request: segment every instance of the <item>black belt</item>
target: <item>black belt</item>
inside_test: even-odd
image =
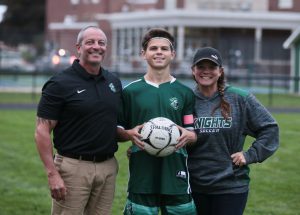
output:
[[[70,158],[75,159],[86,161],[101,162],[105,161],[113,157],[114,155],[115,154],[110,154],[94,155],[77,155],[70,153],[62,153],[58,152],[58,154],[63,156],[66,157]]]

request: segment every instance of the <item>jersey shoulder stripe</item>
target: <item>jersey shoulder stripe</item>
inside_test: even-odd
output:
[[[131,82],[125,86],[124,85],[124,89],[135,83],[142,81],[142,79],[138,79],[136,80]]]
[[[247,97],[250,93],[247,91],[240,88],[235,87],[231,86],[228,86],[227,88],[227,92],[229,93],[233,93],[239,95],[243,97]]]

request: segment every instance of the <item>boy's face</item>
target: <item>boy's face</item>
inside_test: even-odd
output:
[[[147,62],[149,66],[155,69],[163,69],[168,67],[175,56],[175,52],[171,49],[171,45],[169,41],[163,38],[154,38],[156,39],[151,39],[149,42],[146,50],[142,50],[142,56]]]

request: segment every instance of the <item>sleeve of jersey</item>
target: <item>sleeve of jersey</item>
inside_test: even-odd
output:
[[[184,110],[183,121],[183,127],[189,130],[194,130],[194,117],[193,112],[194,114],[194,109],[195,101],[194,94],[191,92],[187,97],[185,106]]]
[[[62,110],[64,100],[62,94],[62,90],[60,86],[54,81],[50,80],[43,86],[42,90],[42,94],[37,110],[37,116],[42,118],[54,120],[58,120],[61,112]]]
[[[118,127],[120,127],[124,129],[128,129],[128,110],[126,110],[126,107],[128,107],[128,105],[126,105],[126,91],[125,93],[123,89],[122,96],[121,108],[119,108],[118,117]]]
[[[277,123],[270,113],[254,96],[255,95],[250,94],[247,99],[246,104],[246,111],[245,116],[247,120],[246,123],[246,134],[254,137],[255,141],[251,145],[249,149],[244,153],[247,164],[255,163],[258,162],[262,162],[269,157],[278,149],[279,145],[279,128]]]

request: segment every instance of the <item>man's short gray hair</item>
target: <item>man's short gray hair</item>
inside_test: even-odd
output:
[[[78,34],[77,39],[77,40],[76,44],[79,45],[80,45],[83,40],[83,35],[86,30],[92,28],[97,29],[103,32],[104,36],[106,34],[97,26],[87,26],[83,28],[82,28]]]

